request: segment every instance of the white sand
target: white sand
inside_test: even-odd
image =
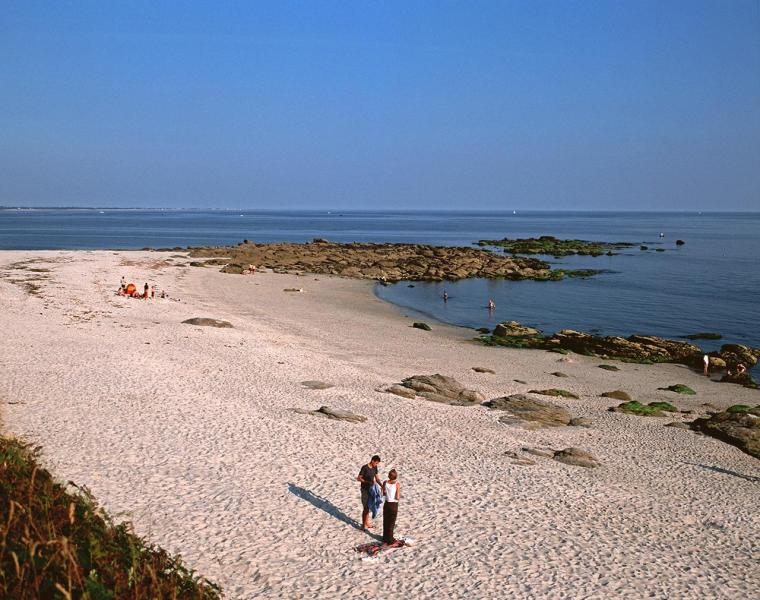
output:
[[[601,360],[577,356],[567,363],[554,353],[485,348],[467,342],[473,332],[435,324],[432,333],[413,329],[398,309],[375,298],[368,283],[324,277],[259,274],[252,277],[224,275],[212,269],[180,268],[162,262],[172,254],[137,252],[1,252],[0,311],[4,343],[0,351],[0,406],[6,429],[43,445],[45,460],[59,476],[87,486],[111,513],[132,519],[139,533],[181,555],[198,571],[221,584],[230,598],[751,598],[760,588],[760,463],[727,443],[662,425],[674,418],[645,418],[606,412],[615,401],[598,397],[601,392],[622,388],[641,401],[666,399],[685,409],[760,402],[759,392],[711,382],[681,366],[619,364],[620,373],[598,369]],[[591,417],[595,427],[528,431],[498,423],[500,413],[481,408],[453,407],[376,392],[376,388],[414,374],[448,374],[491,397],[556,386],[581,394],[581,400],[556,400],[577,416]],[[382,474],[397,466],[403,491],[397,533],[414,537],[418,545],[387,552],[375,563],[361,562],[352,547],[372,540],[346,521],[360,519],[357,470],[376,451],[383,455]],[[539,458],[535,466],[515,466],[503,454],[521,447],[584,448],[597,456],[603,466],[589,470]],[[156,282],[182,301],[138,301],[113,295],[122,274],[135,283]],[[38,297],[9,281],[30,276],[7,265],[32,258],[42,260],[33,267],[50,268]],[[369,421],[357,425],[289,412],[290,407],[314,409],[324,404],[365,414]],[[200,328],[179,323],[196,316],[230,320],[234,329]],[[693,398],[656,389],[681,381],[699,392]],[[299,383],[311,378],[336,384],[322,391],[304,389]],[[471,366],[493,367],[496,375],[474,373]],[[283,293],[287,287],[304,287],[303,294]],[[562,380],[549,374],[558,369],[571,376]],[[311,494],[324,498],[324,504],[302,498]]]

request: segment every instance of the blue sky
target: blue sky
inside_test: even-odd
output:
[[[3,2],[0,40],[0,205],[157,206],[169,207],[700,210],[760,210],[760,2],[756,0],[623,1],[375,2],[32,2]]]

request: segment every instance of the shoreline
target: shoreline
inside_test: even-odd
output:
[[[715,384],[678,365],[621,364],[617,374],[596,368],[602,360],[578,355],[566,358],[540,350],[490,349],[469,342],[473,330],[436,322],[432,332],[413,329],[404,309],[375,296],[372,282],[324,276],[263,273],[239,278],[210,269],[175,266],[193,259],[139,251],[1,251],[0,308],[9,320],[0,359],[7,373],[0,386],[6,429],[43,445],[45,459],[61,475],[88,486],[112,514],[131,514],[137,531],[182,554],[189,566],[222,585],[229,598],[300,596],[332,598],[384,595],[474,597],[556,597],[560,589],[569,597],[735,597],[755,590],[753,533],[760,529],[753,509],[760,467],[757,460],[718,440],[665,426],[665,419],[606,412],[615,402],[598,396],[604,391],[622,388],[641,400],[668,400],[697,414],[706,401],[722,408],[741,402],[757,404],[756,391]],[[413,375],[441,372],[490,398],[558,386],[579,394],[580,400],[552,398],[553,402],[594,423],[590,429],[568,427],[531,431],[499,423],[499,411],[401,398],[375,390]],[[394,551],[371,568],[376,578],[390,583],[361,591],[355,583],[367,570],[352,548],[370,539],[350,525],[359,513],[354,471],[376,450],[383,456],[382,472],[396,465],[406,492],[399,514],[399,533],[414,536],[418,546]],[[589,470],[540,459],[534,467],[510,464],[503,453],[524,447],[583,448],[597,456],[602,466]],[[114,296],[121,274],[136,282],[155,281],[178,301],[142,301]],[[39,293],[31,295],[7,276],[8,263],[39,258]],[[314,410],[324,404],[367,416],[366,424],[342,423],[291,412],[291,408]],[[191,316],[230,320],[232,329],[199,328],[180,323]],[[682,397],[656,389],[680,381],[695,388],[697,397]],[[300,382],[318,379],[334,385],[326,390],[306,390]],[[472,372],[473,365],[494,369],[495,375]],[[305,490],[323,501],[310,501],[292,490]]]

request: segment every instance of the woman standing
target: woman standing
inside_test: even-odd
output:
[[[383,544],[391,544],[395,541],[394,536],[394,532],[398,510],[398,504],[400,497],[400,486],[397,480],[397,470],[391,469],[388,475],[389,479],[382,483],[382,488],[384,500],[383,513]]]

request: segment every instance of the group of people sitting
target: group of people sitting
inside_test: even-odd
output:
[[[119,289],[117,292],[118,295],[134,298],[143,299],[156,298],[156,289],[155,285],[151,286],[146,282],[144,286],[142,295],[139,291],[137,287],[134,283],[128,283],[124,276],[122,276]],[[162,290],[159,296],[161,298],[166,298],[167,296],[166,292]]]

